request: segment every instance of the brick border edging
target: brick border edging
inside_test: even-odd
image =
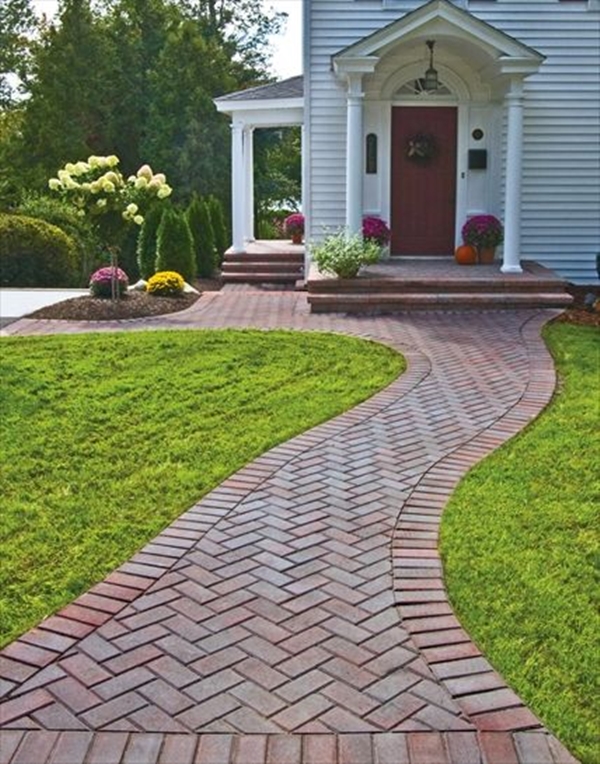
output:
[[[443,566],[439,550],[439,534],[444,508],[459,482],[472,467],[520,432],[542,412],[552,399],[556,384],[556,374],[552,358],[540,336],[540,329],[561,311],[536,313],[525,321],[520,330],[528,360],[529,372],[527,385],[516,403],[488,427],[441,459],[424,474],[401,510],[392,541],[392,565],[396,603],[403,623],[438,682],[444,686],[469,720],[481,732],[545,730],[544,726],[495,670],[462,626],[450,603],[445,584]]]

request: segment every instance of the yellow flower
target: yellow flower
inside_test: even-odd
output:
[[[127,205],[126,210],[130,215],[135,215],[138,211],[139,207],[135,203],[131,203]]]
[[[110,180],[102,179],[101,184],[102,190],[106,192],[107,193],[113,193],[117,190],[116,189],[115,185]]]
[[[64,169],[67,173],[71,174],[75,173],[76,168],[75,164],[71,163],[67,163]]]
[[[107,163],[109,167],[114,167],[118,165],[119,163],[119,158],[115,155],[109,155],[106,159]]]
[[[158,190],[157,196],[160,200],[161,199],[168,197],[172,192],[172,188],[165,184]]]
[[[90,187],[90,191],[94,194],[99,193],[102,189],[102,185],[100,181],[96,180],[91,182]]]
[[[48,181],[48,185],[50,189],[56,191],[60,189],[62,185],[58,178],[52,178]]]
[[[139,176],[141,177],[137,177],[134,184],[136,189],[143,189],[147,187],[148,185],[148,181],[146,177],[144,176]]]
[[[133,222],[137,225],[139,226],[143,224],[144,219],[142,215],[135,215],[133,218]]]

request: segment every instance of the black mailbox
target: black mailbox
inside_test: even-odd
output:
[[[468,166],[470,170],[483,170],[487,169],[487,149],[470,149],[468,153]]]

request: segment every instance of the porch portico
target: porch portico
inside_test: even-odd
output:
[[[255,129],[302,126],[304,117],[303,77],[298,76],[283,81],[234,93],[215,99],[217,110],[231,117],[232,145],[231,179],[232,195],[232,252],[237,253],[245,252],[246,244],[255,240],[254,199],[253,135]]]

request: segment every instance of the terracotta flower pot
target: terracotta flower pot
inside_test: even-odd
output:
[[[495,247],[483,247],[478,250],[478,259],[480,264],[493,264],[495,256]]]
[[[292,243],[295,244],[301,244],[302,242],[302,235],[303,234],[300,233],[296,234],[292,234]]]

